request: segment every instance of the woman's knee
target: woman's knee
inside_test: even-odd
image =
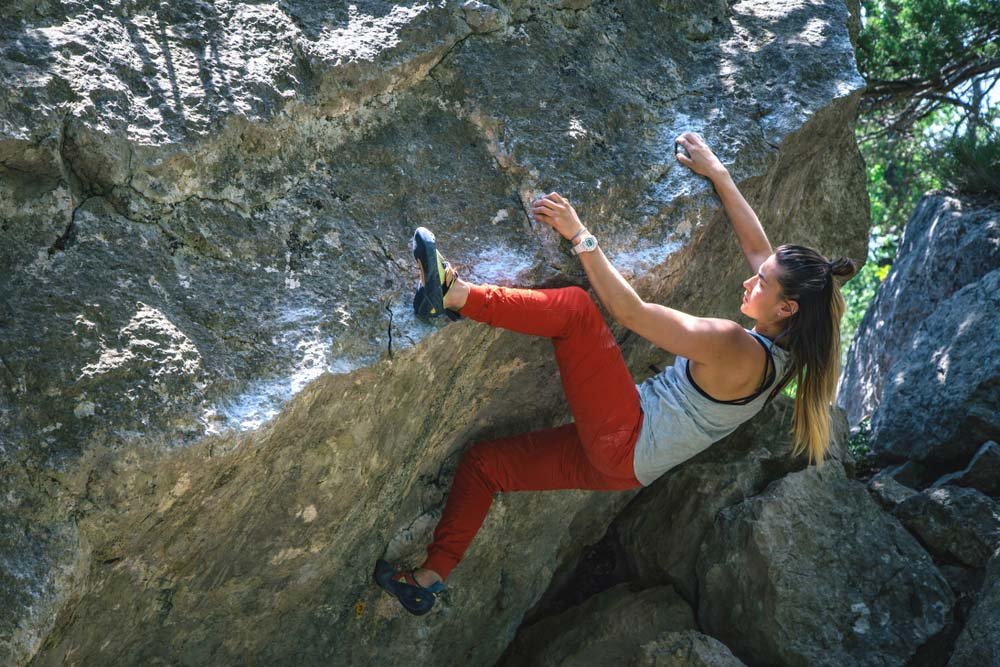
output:
[[[494,471],[496,463],[496,452],[489,441],[474,444],[464,452],[455,475],[472,475],[492,488],[497,486]]]
[[[594,304],[588,292],[579,286],[570,286],[563,289],[567,301],[575,305],[586,307]]]
[[[600,317],[600,313],[595,302],[588,292],[582,288],[577,286],[573,286],[564,288],[566,297],[566,306],[576,314],[576,319],[581,320],[593,319],[596,316]]]

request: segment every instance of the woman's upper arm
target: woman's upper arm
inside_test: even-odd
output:
[[[720,362],[739,350],[746,335],[742,327],[733,321],[716,318],[701,318],[657,304],[644,302],[628,321],[622,324],[655,345],[676,355],[682,356],[697,362],[712,364]]]

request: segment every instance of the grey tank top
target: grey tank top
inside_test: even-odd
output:
[[[676,356],[674,365],[637,386],[644,417],[634,454],[633,466],[636,478],[646,487],[667,471],[694,456],[733,431],[760,411],[768,401],[773,387],[785,374],[790,362],[790,352],[775,345],[771,340],[751,330],[746,330],[764,347],[772,361],[768,368],[773,368],[759,389],[749,397],[733,401],[719,401],[712,398],[696,385],[689,371],[687,357]]]

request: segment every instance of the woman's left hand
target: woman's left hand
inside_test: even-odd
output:
[[[568,240],[575,236],[583,227],[574,209],[567,200],[555,191],[534,201],[531,206],[531,213],[537,219],[547,224]]]

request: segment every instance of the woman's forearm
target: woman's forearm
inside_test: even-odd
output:
[[[601,302],[616,321],[626,327],[637,312],[641,309],[643,302],[631,286],[612,264],[605,255],[599,246],[596,250],[579,254],[579,258],[593,288]]]
[[[700,135],[692,132],[684,132],[676,138],[677,145],[685,150],[676,152],[676,159],[696,173],[710,179],[723,203],[727,215],[750,267],[755,273],[759,266],[772,252],[771,245],[757,216],[741,194],[727,170],[709,148]]]
[[[626,326],[642,308],[645,304],[599,248],[578,255],[591,284],[599,299],[615,320]],[[533,202],[531,209],[533,215],[553,228],[564,238],[572,242],[585,232],[585,228],[568,200],[557,193],[552,193]]]
[[[772,254],[772,248],[761,223],[755,213],[740,192],[728,171],[724,170],[712,175],[711,179],[722,202],[727,216],[733,228],[742,249],[752,270],[756,271],[760,260]]]

